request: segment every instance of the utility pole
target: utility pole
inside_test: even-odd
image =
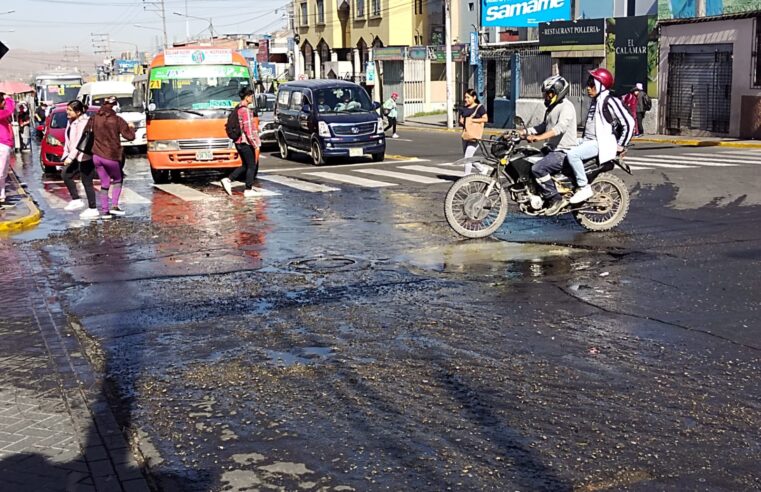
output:
[[[63,63],[74,68],[78,67],[80,59],[79,50],[79,46],[73,46],[67,45],[63,47],[64,53],[63,58]]]
[[[446,71],[446,100],[447,128],[452,130],[453,126],[453,108],[454,104],[453,95],[453,73],[452,50],[452,39],[451,4],[451,0],[444,0],[445,4],[445,53],[446,59],[445,63]]]
[[[168,42],[166,21],[165,0],[142,0],[144,5],[144,10],[158,13],[161,16],[163,29],[163,37],[164,49],[168,49]],[[186,7],[187,9],[187,2]]]
[[[190,42],[190,32],[188,12],[188,0],[185,0],[185,12],[186,22],[185,20],[186,28],[186,42]]]
[[[110,57],[111,55],[110,37],[108,33],[91,33],[91,37],[93,46],[93,50],[95,54],[102,54]]]

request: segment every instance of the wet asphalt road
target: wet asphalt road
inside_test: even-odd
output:
[[[257,199],[229,198],[205,176],[187,177],[173,194],[152,187],[145,160],[137,155],[128,161],[124,219],[86,224],[61,209],[66,194],[55,176],[42,177],[33,155],[19,170],[45,213],[42,227],[18,237],[13,246],[29,252],[44,272],[52,302],[59,302],[76,328],[117,417],[146,462],[157,490],[559,490],[656,489],[731,490],[761,488],[761,417],[759,279],[761,225],[758,189],[761,151],[638,145],[630,154],[639,169],[625,179],[634,197],[628,218],[616,232],[587,234],[570,218],[534,219],[511,214],[493,239],[475,241],[459,240],[443,221],[443,197],[449,185],[441,169],[457,158],[459,143],[452,135],[407,129],[388,149],[396,158],[381,165],[355,162],[315,169],[304,161],[284,162],[269,154],[262,161],[262,173],[281,182],[260,180],[256,185],[272,194]],[[281,184],[283,177],[335,190],[304,191]],[[422,183],[392,176],[387,171],[441,179],[439,183]]]

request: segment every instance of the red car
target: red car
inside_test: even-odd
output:
[[[65,132],[68,121],[66,113],[67,103],[61,103],[53,107],[45,121],[44,131],[41,144],[40,159],[43,171],[48,172],[60,171],[63,165],[62,158],[64,148]],[[87,109],[87,114],[91,116],[98,112],[99,107],[94,106]]]

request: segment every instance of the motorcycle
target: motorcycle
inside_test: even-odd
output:
[[[462,164],[469,162],[479,169],[487,170],[488,174],[471,174],[457,180],[448,191],[445,200],[445,217],[451,228],[459,234],[468,238],[480,238],[489,236],[497,230],[505,220],[508,209],[508,197],[516,203],[520,212],[530,216],[545,216],[538,186],[531,172],[532,166],[545,156],[545,151],[527,145],[519,146],[522,140],[519,130],[512,130],[498,138],[482,139],[478,141],[483,155],[458,161]],[[630,167],[624,163],[624,152],[611,161],[600,163],[596,157],[584,162],[584,167],[594,194],[589,200],[578,204],[571,204],[567,201],[573,193],[573,180],[561,172],[552,176],[558,191],[565,200],[566,205],[555,215],[571,214],[578,224],[590,231],[608,231],[619,225],[627,215],[630,202],[629,192],[624,182],[610,172],[617,166],[632,175]],[[525,127],[521,118],[516,116],[515,123],[516,128]]]

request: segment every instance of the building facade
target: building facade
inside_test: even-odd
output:
[[[659,125],[662,132],[675,135],[714,136],[761,139],[761,65],[759,58],[761,51],[761,10],[737,14],[665,20],[661,22],[660,41],[660,91],[662,95],[659,106],[660,112]]]

